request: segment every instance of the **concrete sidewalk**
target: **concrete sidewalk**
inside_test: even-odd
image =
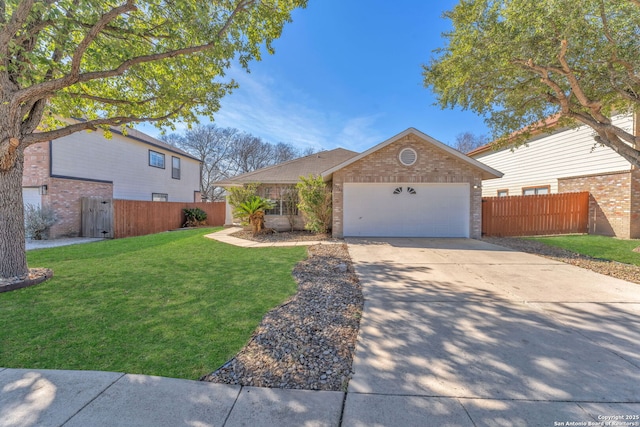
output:
[[[323,244],[335,244],[342,243],[344,242],[339,242],[323,240],[297,241],[271,242],[260,242],[243,239],[232,236],[230,235],[240,230],[240,227],[230,227],[204,236],[205,237],[225,243],[241,247],[255,247],[257,248],[272,247],[309,246]]]
[[[345,393],[339,392],[273,389],[235,386],[167,378],[106,372],[5,369],[0,368],[0,427],[32,427],[95,427],[138,426],[142,427],[215,426],[339,426]]]
[[[102,238],[95,238],[75,237],[73,238],[63,238],[47,240],[26,240],[25,242],[26,250],[30,250],[64,246],[89,243],[106,240]]]

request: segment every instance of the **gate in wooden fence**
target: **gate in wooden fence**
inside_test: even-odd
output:
[[[101,198],[82,198],[81,224],[82,236],[96,238],[114,238],[113,227],[113,200]]]
[[[82,227],[83,237],[100,237],[119,238],[151,234],[181,228],[185,221],[183,208],[199,208],[207,213],[207,225],[214,226],[224,225],[226,208],[226,202],[200,203],[166,202],[138,201],[132,200],[83,198]],[[110,234],[101,233],[108,228],[104,224],[108,221],[97,213],[104,201],[109,201],[111,223]],[[85,203],[87,207],[85,214]]]
[[[512,236],[545,235],[579,233],[588,233],[589,203],[589,192],[583,192],[579,193],[565,193],[525,196],[487,197],[482,199],[482,234],[488,236]]]

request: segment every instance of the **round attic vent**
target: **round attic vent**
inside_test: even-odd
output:
[[[406,166],[410,166],[414,164],[416,162],[417,158],[417,154],[415,150],[411,148],[405,148],[400,152],[399,157],[399,159],[402,164]]]

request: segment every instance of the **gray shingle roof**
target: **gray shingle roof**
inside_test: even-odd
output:
[[[294,184],[299,182],[299,176],[320,175],[325,171],[334,167],[359,154],[358,153],[340,148],[332,150],[324,151],[254,171],[236,176],[232,178],[216,182],[215,185],[223,187],[228,186],[235,186],[250,183],[289,184]]]

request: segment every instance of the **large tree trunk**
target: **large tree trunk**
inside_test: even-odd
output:
[[[16,161],[8,170],[0,170],[0,278],[7,278],[24,275],[28,273],[25,250],[24,207],[22,193],[23,159],[24,161],[23,150],[19,148]]]

